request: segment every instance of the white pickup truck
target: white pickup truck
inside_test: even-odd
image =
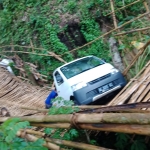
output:
[[[126,85],[126,81],[120,71],[115,68],[110,64],[94,56],[85,56],[87,57],[80,58],[59,67],[53,72],[54,83],[58,93],[58,96],[61,97],[66,100],[72,100],[74,101],[76,105],[80,105],[89,104],[113,92],[119,89],[120,89]]]

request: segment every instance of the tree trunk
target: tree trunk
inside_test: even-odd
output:
[[[112,57],[113,65],[122,72],[123,72],[124,68],[124,67],[120,54],[118,50],[117,43],[117,42],[112,36],[109,40],[110,49]]]

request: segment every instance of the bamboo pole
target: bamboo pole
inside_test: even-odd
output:
[[[46,141],[56,143],[54,144],[65,145],[66,146],[75,148],[85,150],[112,150],[110,149],[109,149],[101,147],[88,144],[81,143],[77,142],[68,141],[66,140],[54,139],[50,138],[46,138]]]
[[[69,53],[80,49],[92,44],[93,43],[101,38],[102,38],[110,34],[115,31],[117,31],[117,30],[122,28],[126,25],[127,25],[132,22],[141,18],[149,14],[150,14],[150,12],[147,13],[147,12],[135,18],[131,19],[131,20],[126,22],[118,27],[109,31],[106,33],[105,33],[102,35],[98,37],[92,41],[91,41],[88,43],[84,44],[84,45],[71,50],[71,51],[66,52],[60,56],[67,54],[65,53]]]
[[[88,112],[89,114],[89,112],[96,113],[106,112],[107,110],[107,112],[118,111],[125,111],[123,110],[130,111],[132,109],[136,109],[141,108],[139,109],[146,108],[150,108],[150,102],[145,102],[141,103],[133,103],[120,105],[112,106],[108,106],[100,108],[89,110],[80,111],[86,113]],[[138,111],[142,112],[143,111],[137,110]]]
[[[149,11],[150,9],[150,1],[148,0],[147,0]]]
[[[126,133],[131,134],[146,135],[150,135],[150,125],[145,125],[129,124],[87,124],[83,123],[81,124],[82,123],[78,124],[78,127],[81,129],[91,130],[102,131],[115,132]],[[26,129],[25,128],[25,132],[29,134],[32,134],[37,135],[43,137],[45,136],[45,133],[44,133],[37,131]],[[61,126],[61,124],[59,128],[69,129],[71,127],[67,127],[66,125],[66,128]],[[22,129],[21,131],[23,132],[24,130]],[[59,144],[57,143],[53,142],[56,144]],[[52,142],[54,141],[49,141]],[[73,129],[73,126],[72,127]]]
[[[133,124],[150,124],[150,115],[145,113],[109,113],[91,114],[81,114],[75,113],[77,114],[59,115],[51,115],[47,116],[43,115],[31,116],[17,117],[0,117],[0,121],[1,123],[4,122],[10,118],[20,118],[21,121],[28,121],[32,123],[44,123],[42,122],[49,123],[69,123],[73,124],[84,123],[115,123],[124,124],[128,123]]]
[[[146,10],[146,12],[150,12],[150,5],[149,7],[150,3],[149,0],[146,1],[148,2],[144,1],[143,4]],[[148,15],[149,17],[150,19],[150,14]]]
[[[114,11],[116,12],[120,10],[125,9],[125,8],[135,4],[141,1],[142,0],[139,0],[135,1],[127,5],[117,9]],[[111,15],[113,13],[111,12],[105,15],[106,16]]]
[[[105,37],[106,36],[119,29],[120,29],[126,25],[130,23],[143,17],[149,14],[150,14],[150,12],[147,12],[137,17],[132,19],[129,21],[128,21],[120,26],[114,29],[113,29],[106,33],[98,37],[94,40],[88,43],[87,43],[84,45],[66,52],[61,55],[58,56],[62,56],[66,54],[67,53],[68,53],[78,50],[87,46],[93,43],[101,38]],[[43,54],[31,53],[31,54],[43,56],[51,56],[49,55]],[[15,51],[14,52],[18,53],[22,53],[29,54],[30,52]],[[11,51],[1,51],[1,53],[7,53],[5,52],[10,53],[11,53]],[[20,47],[33,48],[31,46],[22,46]],[[0,48],[11,46],[11,45],[7,45],[5,46],[1,46]],[[35,48],[33,49],[37,49],[42,50],[42,48]],[[14,46],[20,46],[18,45],[12,45]]]
[[[113,36],[119,36],[131,33],[136,32],[142,31],[150,29],[150,27],[145,27],[147,28],[143,28],[131,30],[129,31],[116,34]]]
[[[89,144],[87,144],[79,142],[75,142],[64,140],[50,138],[46,137],[44,140],[46,141],[44,145],[45,146],[52,149],[56,148],[56,149],[57,150],[57,147],[58,148],[60,147],[56,145],[64,145],[70,147],[76,148],[84,150],[112,150],[110,149],[105,148],[97,146],[96,146]],[[32,135],[33,134],[41,137],[41,138],[45,136],[46,136],[46,134],[39,131],[30,130],[28,129],[24,129],[26,130],[21,130],[17,132],[17,136],[22,136],[20,137],[26,138],[30,141],[36,141],[38,138],[37,137]],[[58,149],[61,150],[63,149]],[[47,142],[49,143],[46,143]]]
[[[50,57],[52,55],[44,54],[40,54],[32,52],[18,51],[1,51],[1,53],[16,53],[29,54],[41,56],[49,56]]]
[[[17,133],[17,137],[18,135],[19,137],[27,139],[29,141],[33,142],[39,139],[37,137],[30,134],[26,134],[25,132],[18,131]],[[59,148],[61,147],[57,145],[49,142],[46,142],[42,145],[52,150],[66,150],[62,148]]]
[[[31,49],[40,50],[47,50],[43,48],[37,48],[30,46],[15,45],[11,44],[9,45],[0,46],[0,48],[13,47],[18,47]]]
[[[59,128],[68,129],[72,126],[71,125],[70,123],[30,123],[32,127],[33,126],[39,127],[50,128],[56,128],[54,129]],[[145,111],[145,110],[144,109],[144,111]]]
[[[114,5],[113,0],[110,0],[111,9],[112,13],[113,23],[114,23],[114,27],[117,28],[117,23],[114,9]]]
[[[47,52],[56,59],[60,61],[61,62],[66,63],[68,63],[64,60],[58,55],[53,52]]]
[[[137,106],[135,104],[135,107],[131,109],[130,106],[129,107],[127,103],[125,107],[123,106],[125,105],[110,106],[104,106],[98,105],[96,106],[90,105],[86,107],[87,106],[72,106],[72,108],[79,108],[79,109],[78,113],[82,113],[93,112],[91,113],[95,112],[96,109],[99,109],[100,112],[108,112],[112,111],[111,112],[117,111],[121,112],[119,111],[124,112],[131,112],[131,113],[135,112],[133,113],[138,112],[145,113],[149,113],[149,111],[137,110]],[[39,112],[47,112],[50,110],[46,109],[32,108],[29,107],[19,106],[21,109],[30,110],[31,110]],[[61,107],[65,109],[68,108],[67,106],[63,106]],[[146,107],[148,107],[149,103],[147,106],[146,103],[144,107]],[[141,108],[144,106],[142,106],[138,107]],[[133,104],[128,104],[131,105]]]
[[[129,124],[105,124],[101,123],[101,124],[98,123],[94,124],[80,123],[78,124],[77,124],[79,129],[93,130],[100,131],[116,132],[132,134],[146,135],[150,135],[150,125],[145,125]],[[36,131],[29,130],[28,132],[28,130],[25,132],[32,134],[38,135],[40,136],[44,136],[44,133],[40,133]],[[61,126],[61,123],[60,126],[58,128],[66,129],[70,129],[71,123],[70,125],[65,127],[66,126]],[[39,124],[36,124],[34,125],[38,127],[47,127],[43,125],[45,124],[42,125],[44,126],[40,126],[40,123],[39,126],[37,125]],[[74,126],[72,126],[72,128],[77,128]],[[54,128],[50,126],[48,126],[51,128]]]
[[[82,129],[92,130],[110,132],[114,132],[125,133],[132,134],[145,135],[149,136],[150,134],[150,125],[144,125],[130,124],[132,125],[128,124],[79,124],[79,127]]]
[[[33,130],[31,129],[21,129],[20,131],[24,133],[26,133],[36,135],[42,137],[44,137],[46,134],[42,132]],[[18,132],[19,134],[21,133],[19,132]]]

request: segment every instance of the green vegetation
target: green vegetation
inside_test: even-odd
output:
[[[34,47],[43,48],[46,50],[37,50],[29,48],[14,46],[15,51],[19,51],[32,52],[29,54],[24,54],[18,53],[19,57],[26,62],[36,63],[38,67],[38,71],[42,74],[48,76],[49,81],[51,81],[51,75],[53,70],[63,64],[52,57],[35,55],[31,54],[33,52],[39,54],[47,54],[52,51],[61,56],[67,62],[74,59],[74,58],[89,55],[95,55],[99,57],[104,58],[108,61],[111,61],[111,58],[107,41],[103,39],[99,39],[92,44],[81,49],[73,53],[64,53],[72,49],[82,45],[95,39],[99,36],[103,34],[102,29],[102,22],[103,18],[107,22],[112,26],[112,22],[111,15],[106,15],[111,12],[110,7],[110,2],[101,0],[84,0],[80,1],[76,0],[68,1],[61,0],[53,1],[44,0],[38,1],[30,0],[24,1],[26,0],[16,1],[7,0],[5,1],[0,1],[0,44],[3,45],[11,45],[9,44],[24,46],[30,46],[32,41]],[[142,2],[140,2],[128,7],[124,10],[120,11],[117,11],[116,16],[118,20],[118,25],[122,24],[126,21],[131,19],[135,17],[140,13],[145,12],[144,7],[141,8]],[[115,7],[119,8],[125,5],[129,4],[135,0],[128,0],[124,2],[117,0],[115,2]],[[73,29],[75,25],[78,30],[74,34],[73,31],[68,31],[70,24]],[[67,41],[62,41],[62,39],[57,36],[61,33],[65,36]],[[85,43],[80,43],[80,45],[76,44],[76,40],[81,41],[83,37],[85,40]],[[138,24],[133,22],[133,24],[127,26],[126,30],[131,28]],[[8,50],[12,49],[12,47],[1,48],[0,52],[1,51]],[[8,57],[14,55],[14,53],[7,53]],[[69,48],[67,43],[69,39],[71,47]],[[138,22],[140,27],[143,23]],[[5,55],[4,51],[1,56]],[[84,35],[82,37],[79,35]]]
[[[23,121],[25,122],[21,122],[19,118],[13,118],[15,119],[10,119],[4,122],[0,127],[0,149],[6,150],[10,149],[8,150],[27,150],[25,149],[31,150],[35,149],[36,150],[46,150],[48,149],[42,146],[44,141],[41,139],[38,140],[34,142],[28,142],[24,139],[20,138],[16,136],[18,130],[19,131],[21,129],[28,128],[29,126],[29,122]]]
[[[104,33],[104,26],[106,31],[113,29],[113,23],[112,16],[107,14],[111,13],[110,2],[106,0],[49,0],[22,0],[18,1],[10,0],[0,0],[0,46],[10,45],[10,44],[15,46],[0,47],[0,58],[12,56],[15,54],[10,50],[21,51],[16,54],[25,62],[29,62],[37,65],[38,72],[49,77],[48,78],[49,82],[52,82],[52,73],[54,69],[63,64],[63,63],[53,57],[40,55],[37,54],[43,54],[47,55],[51,52],[53,52],[68,62],[75,58],[90,55],[95,55],[99,57],[104,58],[111,63],[111,56],[109,50],[108,37],[97,40],[91,44],[71,53],[69,51],[94,40]],[[39,140],[35,142],[27,142],[24,140],[15,136],[18,130],[29,126],[29,122],[21,122],[16,119],[12,120],[8,120],[0,126],[0,149],[7,150],[7,149],[14,150],[34,149],[39,150],[43,150],[47,149],[42,147],[43,141]],[[125,134],[116,134],[114,139],[115,139],[114,145],[110,145],[107,141],[102,140],[100,144],[105,142],[104,146],[114,147],[120,150],[126,149],[131,150],[146,150],[145,137],[137,136],[134,139]],[[131,41],[146,42],[150,39],[150,35],[142,32],[136,32],[120,37],[115,37],[123,42],[119,47],[120,53],[124,57],[134,49],[134,47],[131,43]],[[145,10],[142,1],[116,12],[117,24],[119,26],[145,12]],[[77,139],[80,135],[78,130],[74,129],[71,129],[66,132],[61,129],[57,129],[54,135],[51,137],[69,140]],[[130,72],[134,76],[145,64],[149,60],[150,52],[149,47],[139,59]],[[149,26],[149,20],[146,18],[141,18],[125,26],[122,30],[125,31],[138,28],[143,28]],[[75,112],[78,110],[67,107],[69,109],[56,109],[54,106],[49,112],[49,114],[66,114]],[[127,0],[123,1],[119,0],[114,0],[115,8],[118,9],[135,1],[136,0]],[[51,134],[52,129],[46,128],[44,133]],[[32,42],[35,48],[41,48],[41,50],[27,47],[31,45]],[[25,69],[30,73],[29,66],[25,65]],[[95,140],[92,139],[90,142],[95,144]],[[31,52],[27,54],[21,53],[22,52]],[[114,32],[109,36],[114,36],[115,32]],[[123,61],[128,65],[129,62]],[[17,69],[14,73],[18,74]],[[6,51],[10,51],[9,53],[4,52]],[[64,132],[63,136],[60,135]]]

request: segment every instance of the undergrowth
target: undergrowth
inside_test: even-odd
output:
[[[58,36],[59,33],[64,33],[68,27],[67,24],[74,22],[78,24],[79,30],[84,37],[87,43],[95,39],[102,34],[101,28],[101,22],[98,22],[105,17],[108,21],[108,22],[112,23],[111,15],[107,16],[110,11],[110,5],[109,1],[97,0],[86,0],[80,1],[76,0],[70,1],[59,0],[53,1],[44,0],[38,1],[30,0],[24,1],[26,0],[15,1],[8,0],[4,1],[0,1],[1,6],[0,9],[0,44],[3,45],[10,45],[10,44],[23,46],[27,46],[31,45],[31,41],[35,47],[40,47],[46,50],[34,50],[30,48],[19,47],[15,46],[14,49],[17,51],[25,51],[32,52],[29,54],[25,54],[17,53],[25,62],[27,61],[35,64],[36,63],[38,67],[38,71],[44,75],[48,76],[48,80],[51,81],[52,77],[52,73],[54,69],[63,64],[54,58],[49,56],[41,56],[30,54],[33,52],[39,54],[48,54],[52,51],[61,56],[64,60],[68,62],[72,60],[76,57],[80,57],[88,55],[94,55],[106,59],[109,63],[111,60],[111,56],[109,53],[109,49],[107,41],[103,39],[99,39],[88,46],[77,51],[75,56],[69,53],[69,50],[65,42],[61,41]],[[131,6],[122,11],[117,11],[116,15],[118,21],[118,25],[124,23],[124,22],[133,18],[140,12],[141,13],[145,10],[141,5],[141,1],[133,6]],[[130,3],[135,0],[128,0],[124,2],[117,0],[115,0],[115,7],[119,8]],[[6,56],[5,50],[9,50],[13,47],[0,48],[1,54],[1,58]],[[70,39],[70,43],[76,47],[75,39],[66,34]],[[74,38],[80,38],[78,32],[77,32]],[[7,56],[11,56],[15,53],[8,53],[7,51]],[[24,54],[27,57],[23,57]],[[66,51],[68,53],[64,54]]]

